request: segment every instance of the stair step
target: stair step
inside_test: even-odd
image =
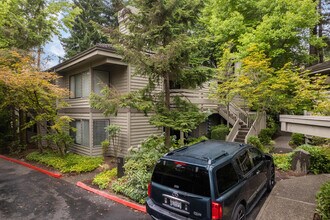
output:
[[[235,142],[244,143],[245,141],[244,137],[243,139],[241,138],[235,138],[234,142],[235,140]]]
[[[247,134],[243,135],[239,135],[239,134],[235,137],[238,139],[245,139],[246,135]]]
[[[238,130],[240,131],[247,132],[249,131],[249,128],[239,128]]]
[[[245,125],[241,125],[241,128],[249,128]]]
[[[248,130],[239,130],[238,135],[245,135],[246,136],[248,132]]]

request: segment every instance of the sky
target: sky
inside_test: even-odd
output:
[[[59,36],[53,36],[50,42],[45,45],[44,50],[43,58],[43,62],[42,64],[44,69],[47,69],[56,65],[60,62],[60,59],[58,58],[63,58],[65,54],[64,50],[62,46],[58,37]]]

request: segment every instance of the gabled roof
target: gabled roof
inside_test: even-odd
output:
[[[105,55],[106,53],[112,57],[119,59],[123,58],[121,56],[117,54],[115,49],[112,45],[108,44],[98,44],[86,50],[79,53],[67,60],[55,66],[48,69],[47,71],[51,71],[56,72],[63,70],[71,66],[86,60],[94,56],[101,55]]]

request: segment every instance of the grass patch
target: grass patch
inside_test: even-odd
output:
[[[112,168],[114,169],[104,171],[96,175],[93,180],[93,185],[97,185],[100,189],[106,189],[108,186],[110,181],[114,179],[116,177],[117,173],[117,168]]]
[[[284,154],[273,154],[274,163],[277,168],[283,171],[287,171],[291,169],[291,167],[292,157],[293,153],[288,153]]]
[[[74,172],[79,173],[84,172],[88,172],[93,170],[103,163],[103,158],[99,157],[91,157],[79,155],[71,153],[68,154],[62,157],[59,154],[49,151],[42,153],[37,152],[33,152],[27,155],[26,158],[27,160],[36,162],[41,163],[54,168],[58,170],[63,173],[69,173]]]

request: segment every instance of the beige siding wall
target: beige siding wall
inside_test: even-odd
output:
[[[115,87],[118,91],[119,93],[123,94],[128,92],[128,70],[127,66],[121,66],[117,65],[115,66],[111,66],[111,68],[109,68],[110,76],[110,85]]]
[[[92,114],[93,121],[94,120],[99,120],[101,119],[110,120],[110,124],[115,124],[119,126],[120,126],[121,130],[120,129],[119,137],[115,145],[117,146],[113,146],[112,141],[111,143],[108,152],[107,150],[107,155],[115,156],[119,156],[121,157],[125,156],[128,148],[129,148],[128,131],[128,125],[127,127],[128,121],[128,113],[119,113],[115,116],[106,117],[102,114],[98,113],[99,114]],[[91,155],[94,156],[101,156],[102,154],[102,147],[100,146],[92,146],[91,149]],[[93,124],[91,124],[92,128],[91,129],[93,135]]]
[[[136,91],[144,88],[148,83],[148,79],[146,77],[140,76],[136,74],[135,69],[135,68],[131,66],[129,67],[130,71],[129,80],[130,86],[129,84],[130,91]],[[159,83],[161,84],[156,87],[155,91],[158,92],[162,91],[163,86],[161,85],[163,84]]]
[[[149,124],[149,118],[143,115],[145,114],[141,113],[131,113],[130,130],[130,132],[131,146],[135,146],[140,145],[142,141],[148,137],[153,134],[160,135],[163,131],[154,126]]]

